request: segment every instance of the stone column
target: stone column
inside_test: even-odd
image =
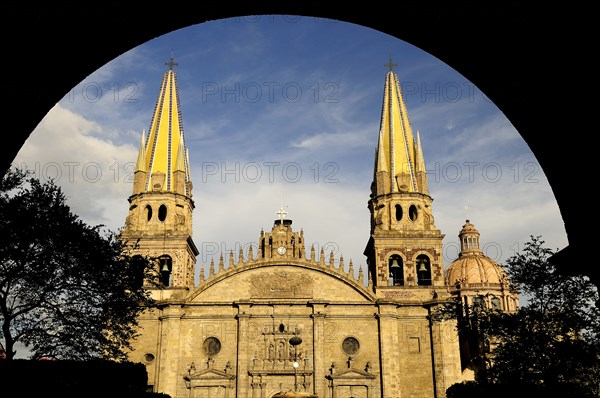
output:
[[[247,304],[238,303],[238,313],[236,317],[238,321],[237,346],[237,363],[236,392],[235,396],[240,397],[245,397],[250,396],[251,392],[248,391],[251,383],[250,377],[248,373],[249,369],[249,364],[252,358],[252,354],[248,352],[248,343],[247,338],[249,330],[249,320],[250,316],[249,312],[250,306]]]
[[[253,375],[251,384],[252,392],[251,397],[254,398],[261,398],[261,387],[260,383],[257,383],[254,376]]]
[[[325,316],[323,304],[312,304],[313,312],[311,315],[312,320],[313,344],[312,356],[313,368],[313,393],[325,396],[325,394],[327,387],[327,381],[325,377],[327,373],[327,369],[326,358],[323,356],[325,351],[323,346],[324,342],[324,322]]]
[[[379,332],[380,362],[381,397],[389,397],[400,398],[400,373],[398,325],[396,304],[390,303],[380,303],[378,306],[379,311],[377,315]]]
[[[173,397],[177,396],[177,383],[180,377],[178,370],[179,360],[179,351],[180,325],[182,314],[180,307],[168,305],[163,309],[162,314],[159,318],[161,323],[160,348],[160,353],[158,369],[159,375],[157,382],[156,391],[168,394]]]
[[[432,344],[435,378],[435,386],[437,397],[445,397],[446,389],[451,385],[462,381],[462,377],[458,336],[455,330],[455,321],[442,321],[440,322],[430,322],[430,336]]]

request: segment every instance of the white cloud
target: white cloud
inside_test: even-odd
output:
[[[495,182],[479,181],[475,183],[453,183],[442,181],[429,185],[434,198],[433,211],[436,216],[436,224],[446,235],[444,242],[449,248],[444,257],[446,265],[453,260],[458,241],[457,235],[466,219],[470,219],[481,233],[481,243],[489,248],[488,256],[500,262],[515,254],[532,235],[541,235],[551,248],[563,248],[567,243],[565,230],[556,201],[546,180],[541,178],[535,183],[527,183],[522,180],[516,182],[511,175],[507,175]]]
[[[106,95],[95,102],[81,100],[81,85],[76,88],[77,101],[64,100],[40,124],[17,157],[17,163],[39,164],[39,173],[51,173],[54,163],[62,172],[61,183],[74,210],[90,223],[104,223],[115,230],[123,225],[132,183],[125,180],[129,165],[136,160],[140,131],[149,124],[165,61],[175,44],[182,106],[182,115],[191,158],[196,208],[194,216],[194,240],[202,251],[197,266],[209,263],[208,251],[233,249],[237,257],[238,244],[256,243],[261,229],[270,230],[283,194],[295,230],[303,227],[307,241],[336,248],[336,261],[342,253],[347,264],[351,258],[356,268],[365,262],[362,252],[369,236],[369,214],[367,207],[385,71],[373,78],[373,56],[390,43],[379,36],[356,34],[351,38],[370,38],[358,41],[332,34],[318,47],[276,30],[277,35],[265,34],[260,28],[272,29],[280,25],[253,26],[226,20],[167,35],[127,53],[90,76],[85,82],[100,82]],[[447,67],[411,48],[407,48],[401,78],[421,90],[407,97],[408,111],[415,131],[420,129],[430,181],[436,225],[445,235],[445,264],[454,259],[458,232],[468,216],[482,233],[482,243],[498,243],[503,258],[532,234],[542,234],[551,247],[563,247],[567,240],[555,199],[543,175],[536,184],[524,183],[525,163],[536,161],[517,132],[489,101],[482,100],[479,92],[455,102],[441,96],[439,101],[429,101],[433,96],[424,91],[445,80],[471,94],[465,81]],[[243,166],[252,163],[262,165],[262,178],[253,184],[242,177],[236,184],[234,175],[206,175],[202,167],[207,164],[234,169],[233,174],[243,172]],[[139,84],[140,103],[116,101],[109,85],[118,82],[122,90],[129,80]],[[288,162],[297,162],[304,174],[297,184],[282,178],[281,167]],[[487,162],[497,162],[503,170],[502,180],[492,183],[484,179],[481,168]],[[305,91],[297,103],[281,97],[285,83],[297,83]],[[452,161],[462,166],[462,180],[456,183],[440,172]],[[339,166],[336,185],[323,182],[325,162],[332,162]],[[337,84],[336,102],[323,102],[328,81]],[[243,86],[263,88],[262,96],[253,103]],[[474,181],[466,181],[469,172],[463,162],[479,162]],[[279,162],[274,182],[269,182],[266,162]],[[209,97],[202,84],[216,84],[218,91]],[[223,90],[234,90],[239,82],[241,99]],[[278,101],[269,100],[268,87],[273,87]],[[515,183],[515,170],[509,168],[517,163],[521,173]],[[317,180],[312,166],[318,164],[321,172]],[[91,173],[99,169],[102,175],[97,182]],[[71,182],[69,164],[76,164]],[[255,47],[238,48],[254,40]],[[321,90],[315,102],[315,82]],[[464,204],[471,206],[470,215],[465,214]],[[278,82],[279,86],[266,86],[267,82]],[[128,92],[116,92],[121,100]],[[81,173],[87,163],[89,175]],[[306,30],[306,40],[315,38]],[[408,47],[394,39],[392,44]],[[299,47],[289,47],[292,39]],[[337,26],[349,30],[347,24]],[[143,74],[151,70],[152,77]]]
[[[320,133],[302,138],[291,143],[291,147],[304,149],[315,150],[326,149],[345,150],[349,148],[360,148],[365,146],[365,144],[369,142],[369,135],[373,132],[364,130],[362,131],[338,132],[330,133]]]
[[[288,213],[287,218],[293,220],[293,228],[297,231],[303,228],[308,254],[310,249],[310,244],[314,244],[318,255],[321,247],[325,248],[326,256],[333,249],[337,265],[341,254],[347,266],[351,258],[357,273],[359,264],[366,265],[363,251],[368,240],[369,224],[369,215],[366,205],[368,198],[368,192],[363,192],[337,184],[314,183],[310,182],[291,184],[248,183],[242,182],[222,184],[217,182],[209,187],[195,187],[194,198],[196,202],[196,208],[194,216],[194,239],[201,252],[198,258],[198,272],[201,263],[208,265],[213,257],[216,264],[222,251],[227,265],[228,251],[232,249],[236,258],[241,245],[247,251],[248,244],[258,242],[260,230],[270,231],[283,197],[284,207]],[[253,249],[256,257],[256,245]]]
[[[132,186],[129,181],[138,149],[132,145],[116,143],[105,137],[109,135],[101,125],[69,110],[57,104],[39,124],[24,144],[14,161],[13,165],[33,171],[38,178],[45,180],[52,178],[62,188],[73,211],[91,225],[104,224],[114,230],[122,225],[128,208],[126,199],[130,195]]]

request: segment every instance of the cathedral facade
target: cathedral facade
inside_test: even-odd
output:
[[[508,287],[501,268],[479,251],[479,232],[463,228],[465,243],[460,257],[444,273],[442,257],[443,234],[435,226],[419,134],[413,134],[398,80],[390,62],[384,85],[382,113],[371,192],[364,192],[371,215],[370,239],[366,243],[367,268],[355,274],[354,265],[338,258],[338,267],[334,255],[306,246],[304,230],[297,231],[281,209],[270,230],[257,233],[258,250],[221,255],[217,265],[211,262],[207,278],[201,270],[199,284],[195,283],[197,249],[192,237],[192,216],[194,205],[188,153],[184,138],[173,59],[165,73],[148,133],[142,134],[129,210],[122,236],[128,241],[139,241],[138,253],[158,259],[160,286],[147,286],[158,304],[140,316],[140,336],[133,342],[134,350],[129,359],[145,364],[153,391],[166,393],[175,398],[191,397],[222,398],[271,398],[293,391],[320,398],[350,398],[445,397],[446,388],[471,376],[476,367],[467,360],[453,321],[431,322],[429,315],[455,294],[467,303],[478,297],[481,289],[487,289],[494,304],[507,311],[518,305],[515,292]]]

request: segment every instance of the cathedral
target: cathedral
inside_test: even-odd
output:
[[[138,242],[137,253],[158,259],[160,286],[147,285],[157,305],[144,311],[139,319],[140,328],[130,360],[146,364],[149,388],[176,398],[274,398],[295,392],[296,396],[330,398],[442,398],[450,385],[473,378],[477,368],[465,342],[461,342],[453,321],[431,322],[429,315],[454,296],[469,305],[477,303],[510,312],[518,309],[518,294],[509,286],[504,270],[480,250],[479,233],[468,219],[459,234],[461,250],[458,258],[444,271],[442,256],[443,234],[435,225],[419,133],[413,134],[399,81],[390,61],[385,78],[381,118],[371,188],[364,193],[370,215],[370,239],[365,243],[366,271],[360,268],[356,279],[353,262],[335,264],[335,255],[307,246],[304,230],[296,230],[284,210],[279,211],[270,230],[257,233],[258,250],[227,254],[209,265],[207,278],[202,270],[199,283],[195,282],[197,249],[192,237],[193,200],[189,157],[185,142],[173,58],[165,71],[148,132],[142,134],[128,213],[121,237]]]

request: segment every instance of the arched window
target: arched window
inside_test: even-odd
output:
[[[147,217],[147,221],[150,221],[152,217],[152,207],[149,205],[148,204],[145,208],[146,213]]]
[[[172,263],[171,257],[167,255],[162,255],[159,259],[160,281],[163,286],[166,287],[171,285]]]
[[[390,257],[388,261],[389,277],[389,282],[390,286],[404,286],[404,276],[403,261],[401,256],[395,254]]]
[[[395,215],[396,221],[400,221],[401,220],[403,215],[403,211],[401,205],[397,204],[395,206]]]
[[[428,286],[432,284],[431,263],[429,258],[426,255],[422,254],[418,256],[417,255],[416,264],[417,284],[420,286]]]
[[[167,214],[167,207],[163,204],[159,207],[158,214],[158,218],[161,222],[165,221]]]

